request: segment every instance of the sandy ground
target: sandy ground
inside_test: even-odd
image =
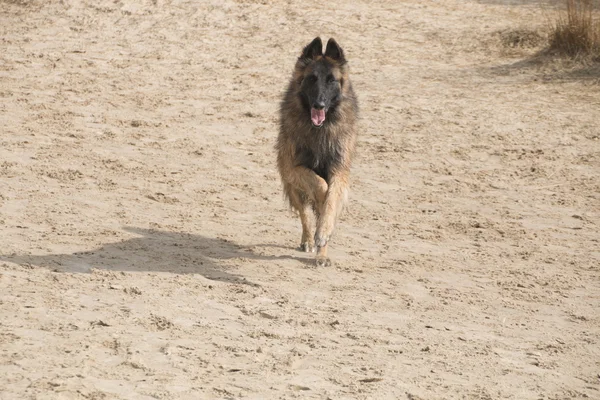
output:
[[[538,47],[510,48],[503,38],[522,28],[544,31],[548,9],[544,3],[511,1],[301,1],[29,1],[1,0],[0,15],[0,399],[423,399],[600,399],[600,91],[598,70],[534,62]],[[350,204],[330,247],[335,266],[317,270],[307,255],[296,251],[301,227],[283,200],[274,161],[278,103],[301,47],[317,36],[336,38],[346,50],[362,109],[359,154],[353,170]]]

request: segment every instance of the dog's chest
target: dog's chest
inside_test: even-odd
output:
[[[341,163],[342,153],[338,144],[323,140],[321,143],[317,142],[299,147],[297,155],[300,165],[312,170],[321,177],[328,183],[334,169]]]

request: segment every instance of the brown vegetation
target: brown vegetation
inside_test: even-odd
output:
[[[566,0],[566,12],[561,13],[553,26],[550,36],[550,51],[576,58],[583,57],[590,57],[600,62],[600,19],[597,14],[597,3],[593,0]]]

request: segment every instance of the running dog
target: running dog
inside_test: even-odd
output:
[[[299,213],[302,229],[300,249],[307,252],[316,251],[316,266],[326,266],[331,264],[327,254],[327,247],[335,227],[336,221],[347,199],[350,168],[357,141],[358,102],[349,79],[347,62],[342,49],[333,38],[328,40],[324,54],[321,38],[317,37],[304,48],[296,63],[292,78],[280,106],[280,129],[276,145],[278,170],[282,179],[284,193],[293,209]],[[316,233],[312,234],[312,213],[316,216]]]

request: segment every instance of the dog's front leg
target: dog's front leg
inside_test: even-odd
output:
[[[324,202],[321,206],[317,223],[317,227],[315,235],[315,244],[317,248],[317,265],[322,266],[329,265],[330,262],[327,256],[327,244],[333,232],[338,215],[342,211],[343,205],[347,195],[348,181],[348,172],[341,172],[333,175],[330,180],[328,190]]]
[[[301,166],[291,168],[285,179],[292,187],[297,187],[309,197],[315,204],[320,205],[325,203],[328,190],[328,186],[327,182],[313,171]]]

